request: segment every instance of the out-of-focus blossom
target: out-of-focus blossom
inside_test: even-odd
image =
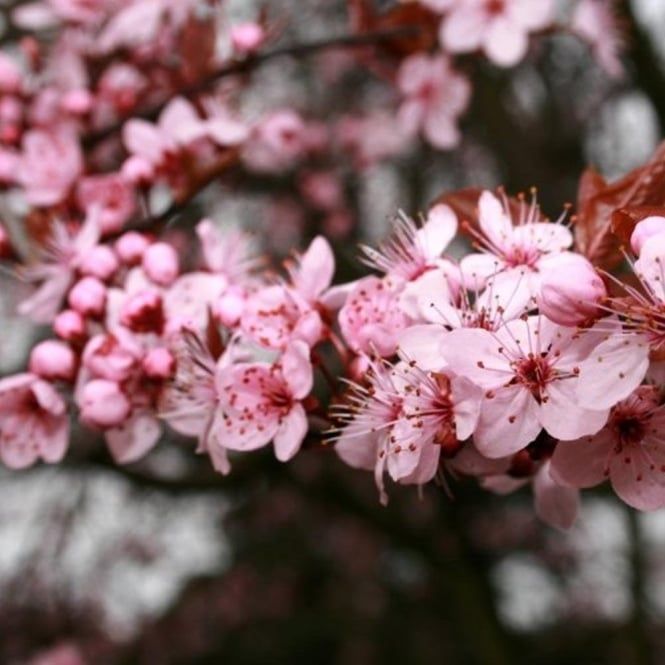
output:
[[[57,463],[62,459],[68,446],[69,430],[69,422],[65,402],[51,384],[30,373],[11,376],[0,380],[0,458],[6,466],[17,469],[30,466],[40,459],[49,463]]]
[[[461,137],[457,124],[458,118],[468,105],[471,93],[471,85],[465,77],[454,70],[446,56],[430,56],[422,54],[416,54],[405,59],[399,70],[397,82],[400,91],[405,99],[399,110],[399,118],[406,131],[414,133],[421,129],[425,138],[434,146],[441,149],[449,149],[458,145]]]
[[[518,63],[527,52],[529,33],[544,28],[552,21],[553,0],[463,0],[454,4],[441,25],[440,40],[443,47],[451,53],[465,53],[482,49],[490,60],[501,67],[509,67]]]

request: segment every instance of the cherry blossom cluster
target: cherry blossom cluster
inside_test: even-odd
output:
[[[419,485],[453,476],[473,476],[486,489],[504,494],[532,482],[538,515],[562,528],[574,522],[579,490],[609,480],[619,497],[635,508],[649,510],[665,505],[665,408],[662,403],[665,332],[665,217],[648,216],[637,223],[630,239],[637,287],[600,272],[575,247],[565,216],[549,222],[534,201],[483,191],[475,201],[474,223],[461,219],[447,203],[435,204],[421,224],[400,213],[390,237],[377,248],[362,246],[362,257],[372,274],[351,282],[334,285],[335,259],[329,243],[319,235],[279,273],[265,268],[244,234],[220,230],[210,219],[196,226],[201,256],[190,270],[183,269],[173,244],[131,230],[109,243],[101,240],[99,212],[90,215],[82,226],[56,225],[39,262],[31,266],[28,277],[40,285],[20,306],[23,313],[51,323],[55,337],[33,347],[27,372],[0,380],[0,457],[7,466],[21,468],[39,461],[60,462],[68,448],[70,412],[86,427],[102,432],[115,461],[125,464],[143,458],[158,442],[165,426],[194,439],[220,473],[229,473],[233,456],[272,444],[278,460],[288,461],[305,445],[331,446],[348,465],[373,471],[381,498],[386,501],[385,475],[398,483]],[[455,258],[448,252],[461,241],[460,229],[474,241],[470,250]]]

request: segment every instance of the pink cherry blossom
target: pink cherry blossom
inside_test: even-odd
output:
[[[276,455],[280,461],[287,461],[297,453],[307,433],[308,428],[306,412],[301,402],[311,391],[313,379],[309,348],[304,342],[294,341],[288,345],[279,359],[274,363],[239,363],[223,368],[217,376],[218,392],[223,413],[218,435],[229,449],[247,451],[262,447],[273,441]]]
[[[510,288],[525,279],[530,296],[535,297],[539,291],[539,272],[546,267],[549,259],[570,247],[574,241],[570,230],[562,224],[540,221],[540,211],[534,199],[529,205],[522,200],[517,220],[511,214],[507,200],[503,204],[491,192],[483,191],[478,202],[479,231],[472,230],[478,247],[482,248],[482,253],[471,253],[464,257],[460,263],[463,276],[469,288],[482,288],[489,276],[507,280]]]
[[[21,159],[18,164],[17,181],[24,187],[26,199],[33,206],[49,206],[61,202],[68,194],[83,168],[83,160],[78,141],[71,131],[66,130],[49,132],[43,130],[36,129],[26,132],[23,138]]]
[[[30,373],[26,373],[0,379],[0,458],[7,467],[18,469],[28,467],[40,459],[48,463],[57,463],[62,459],[68,446],[69,422],[65,402],[51,384]]]
[[[482,49],[490,60],[501,67],[509,67],[515,65],[525,56],[528,46],[528,33],[545,28],[552,21],[553,0],[463,0],[454,4],[441,25],[440,38],[442,46],[451,53],[465,53]]]
[[[135,211],[136,204],[133,187],[119,174],[104,174],[106,175],[89,176],[81,179],[78,184],[77,191],[77,199],[80,206],[88,213],[93,205],[98,207],[100,229],[103,234],[119,232]]]
[[[470,99],[471,87],[468,80],[453,69],[448,59],[444,55],[434,56],[415,54],[404,60],[399,70],[397,84],[405,100],[399,110],[399,118],[404,128],[411,134],[421,130],[426,140],[438,149],[451,149],[458,145],[461,138],[457,125],[457,119],[466,108]]]
[[[653,510],[665,507],[665,407],[661,405],[657,388],[650,386],[643,386],[613,408],[606,426],[594,435],[558,444],[552,459],[552,475],[560,481],[578,488],[592,487],[609,478],[613,488],[622,500],[631,506],[640,510]]]
[[[611,76],[620,77],[624,71],[620,58],[621,53],[625,45],[625,38],[617,14],[616,2],[612,0],[579,0],[574,9],[571,21],[571,29],[590,45],[594,56],[599,65]]]
[[[657,216],[649,216],[637,223],[631,235],[630,242],[634,253],[639,256],[645,242],[650,238],[654,236],[665,232],[665,217]]]
[[[18,310],[20,314],[27,316],[38,322],[44,323],[52,321],[58,311],[67,292],[72,284],[77,270],[91,249],[97,245],[99,238],[99,227],[95,215],[89,215],[81,227],[72,229],[62,223],[53,223],[49,237],[38,255],[38,261],[22,269],[21,275],[26,281],[40,283],[39,288],[27,299],[20,304]]]
[[[121,425],[128,417],[131,411],[131,403],[117,382],[104,379],[93,379],[85,384],[79,392],[77,401],[80,411],[80,420],[89,426],[99,428],[107,428]]]
[[[339,325],[345,340],[351,349],[358,354],[364,353],[370,355],[376,354],[388,358],[396,352],[399,333],[409,325],[409,319],[400,306],[399,299],[402,283],[395,283],[389,276],[382,279],[373,276],[360,279],[349,294],[339,313]]]
[[[611,334],[605,342],[595,330],[583,333],[556,325],[540,315],[508,322],[495,332],[479,329],[460,329],[452,331],[447,337],[441,351],[449,369],[470,379],[485,390],[485,398],[474,440],[480,452],[489,457],[501,457],[519,451],[535,439],[542,427],[555,438],[569,440],[596,433],[606,422],[610,406],[624,397],[642,381],[648,365],[647,349],[643,339]]]

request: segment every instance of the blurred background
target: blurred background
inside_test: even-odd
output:
[[[304,663],[357,665],[394,663],[569,664],[588,663],[665,664],[665,513],[636,514],[601,490],[584,494],[581,518],[569,533],[560,533],[537,522],[527,489],[506,497],[491,496],[467,482],[450,479],[447,487],[391,488],[389,507],[381,508],[371,475],[345,468],[331,449],[304,450],[290,465],[279,465],[268,449],[244,456],[224,479],[193,453],[193,443],[167,436],[148,458],[130,467],[114,467],[100,440],[81,430],[63,464],[16,473],[0,470],[0,663],[150,665]],[[261,249],[279,259],[320,231],[332,238],[339,261],[338,281],[358,275],[356,242],[383,238],[397,209],[417,214],[442,192],[466,186],[503,186],[512,193],[535,187],[546,213],[556,217],[566,202],[574,202],[579,174],[590,163],[611,179],[646,161],[660,140],[665,116],[665,0],[618,1],[625,41],[623,78],[608,78],[578,39],[560,34],[536,39],[529,58],[513,70],[500,70],[479,59],[460,60],[473,84],[473,101],[462,121],[463,141],[457,150],[443,154],[419,142],[400,146],[360,166],[344,156],[308,166],[310,172],[333,171],[344,193],[343,219],[303,195],[303,167],[273,176],[242,171],[207,188],[186,213],[194,220],[204,211],[221,223],[253,229]],[[395,92],[347,51],[329,51],[311,57],[270,61],[255,72],[242,100],[249,114],[284,105],[301,110],[308,119],[330,124],[350,114],[390,113]],[[350,31],[344,0],[275,0],[262,4],[288,25],[279,41],[291,44]],[[18,371],[41,331],[12,316],[19,292],[8,276],[0,276],[0,373]],[[228,0],[232,16],[253,18],[259,3],[249,0]],[[11,49],[15,34],[4,2],[2,48]],[[375,137],[365,147],[385,146],[385,137]],[[388,10],[394,3],[387,0],[376,5]]]

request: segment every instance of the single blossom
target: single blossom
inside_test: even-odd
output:
[[[654,510],[665,506],[665,407],[661,403],[658,389],[653,386],[642,386],[612,409],[606,426],[594,435],[558,444],[552,459],[552,474],[558,481],[580,488],[592,487],[609,478],[614,490],[623,501],[639,510]]]
[[[499,66],[510,67],[521,61],[527,52],[529,33],[543,29],[551,22],[554,4],[552,0],[462,0],[455,3],[441,24],[440,39],[442,46],[451,53],[465,53],[482,49],[489,59]]]
[[[404,60],[398,73],[397,85],[404,98],[398,113],[399,120],[407,132],[414,134],[421,130],[426,140],[438,149],[451,149],[459,144],[461,137],[457,124],[458,118],[468,105],[471,93],[470,83],[465,77],[454,70],[446,56],[430,56],[423,54],[414,54]]]
[[[569,229],[562,224],[543,221],[535,199],[529,204],[521,200],[518,215],[513,215],[506,200],[503,204],[491,192],[483,191],[478,202],[479,230],[470,229],[480,253],[472,253],[461,259],[460,266],[465,282],[470,289],[482,288],[489,277],[508,282],[503,288],[519,288],[517,283],[525,281],[528,289],[522,292],[530,297],[535,297],[539,294],[540,274],[552,259],[572,245],[574,239]]]
[[[41,459],[48,463],[57,463],[63,458],[68,445],[69,429],[69,421],[65,402],[51,384],[30,372],[0,379],[0,458],[6,466],[17,469],[28,467]]]
[[[509,322],[495,332],[479,329],[457,329],[448,334],[441,349],[447,368],[471,380],[485,390],[485,398],[474,440],[480,452],[488,457],[503,457],[525,448],[543,429],[557,439],[570,440],[596,433],[606,422],[610,407],[631,392],[642,381],[648,365],[648,348],[640,336],[602,335],[594,330],[583,332],[555,325],[543,316],[532,316]]]
[[[277,458],[281,461],[287,461],[297,453],[307,433],[308,427],[307,415],[302,402],[310,393],[313,383],[313,375],[309,348],[304,342],[294,341],[288,345],[277,361],[273,363],[237,363],[224,368],[219,373],[216,380],[223,415],[217,434],[229,449],[244,451],[256,449],[273,442]]]

